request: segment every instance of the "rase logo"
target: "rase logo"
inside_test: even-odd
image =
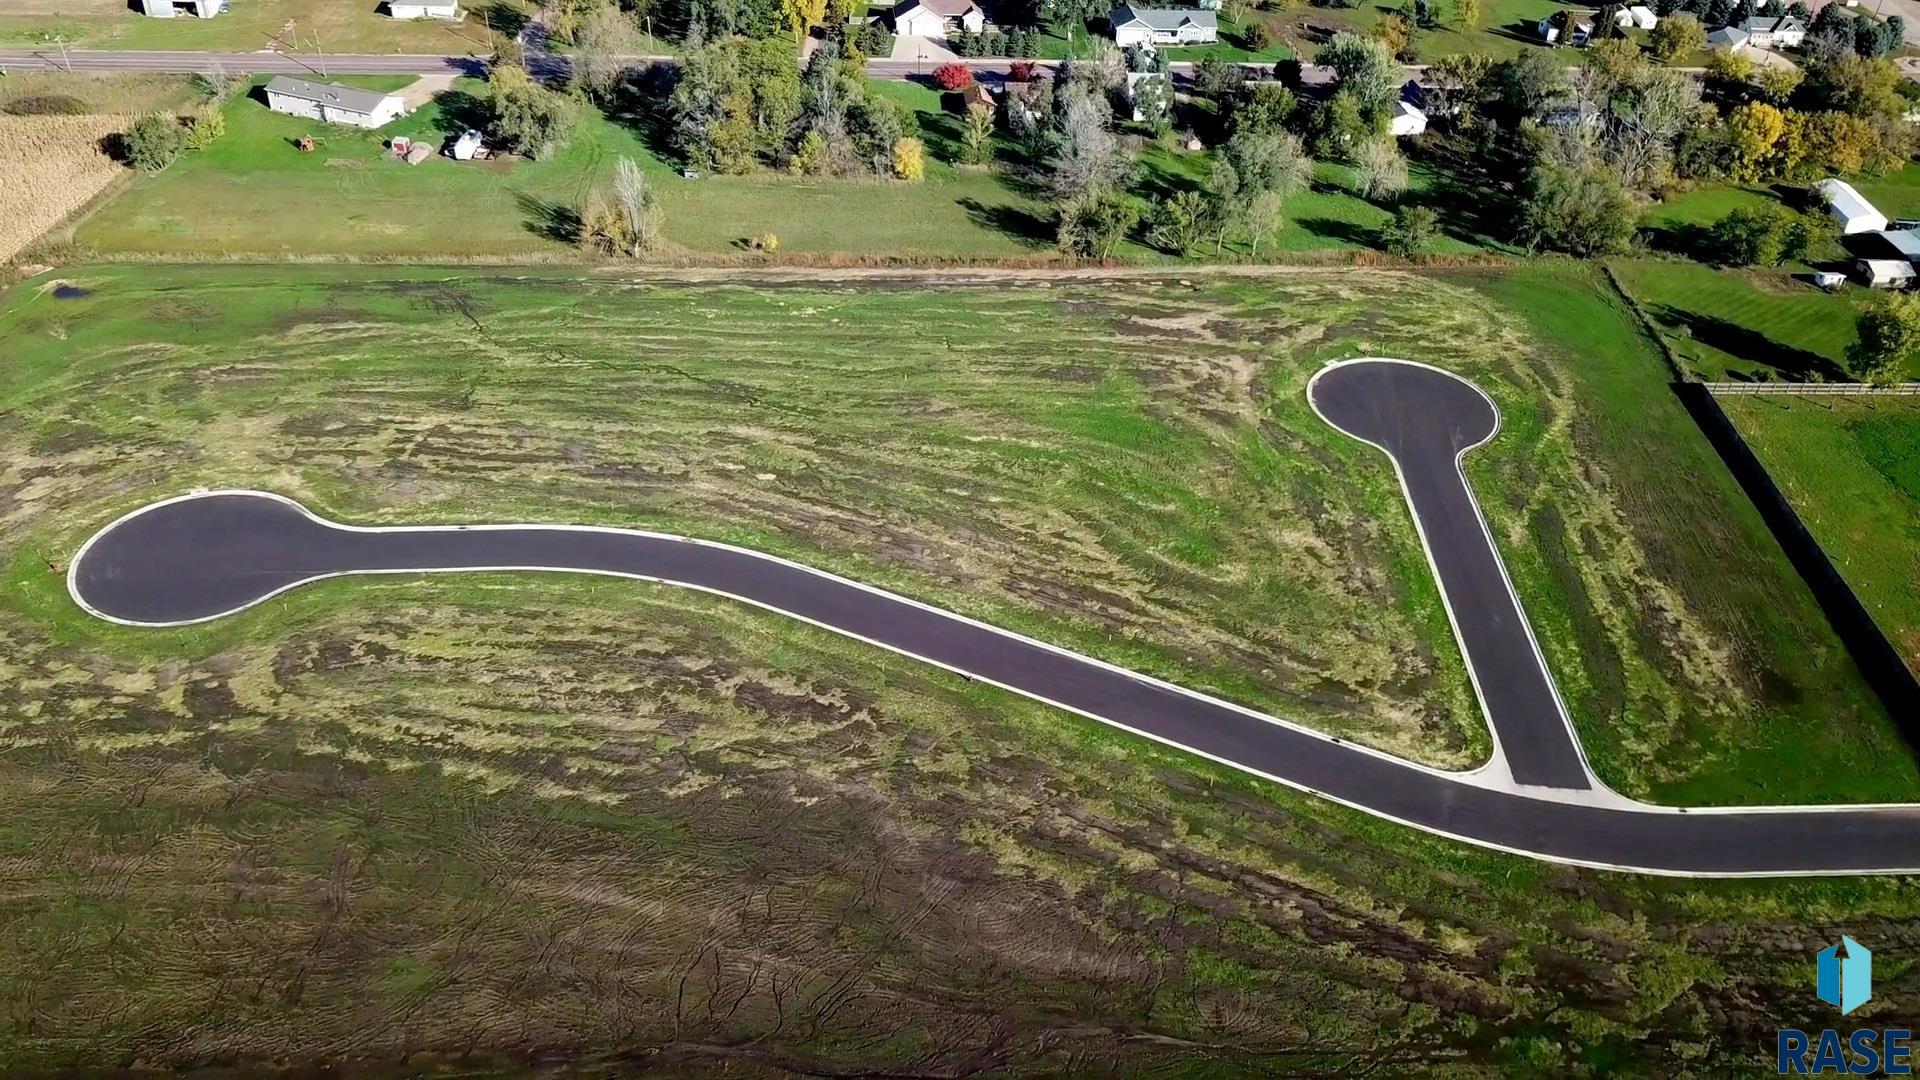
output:
[[[1871,998],[1872,952],[1844,934],[1839,945],[1830,946],[1817,955],[1817,992],[1820,999],[1838,1008],[1843,1015],[1848,1014]]]
[[[1910,1030],[1861,1028],[1844,1037],[1831,1027],[1811,1037],[1805,1032],[1784,1028],[1777,1033],[1776,1068],[1780,1074],[1891,1075],[1912,1075]],[[1816,993],[1820,999],[1847,1015],[1871,998],[1872,952],[1845,934],[1839,943],[1817,953]]]

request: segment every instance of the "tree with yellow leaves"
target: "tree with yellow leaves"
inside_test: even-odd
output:
[[[1748,182],[1759,179],[1767,168],[1786,129],[1785,118],[1779,109],[1762,102],[1752,102],[1738,107],[1727,115],[1726,124],[1731,152],[1730,174],[1734,180]]]

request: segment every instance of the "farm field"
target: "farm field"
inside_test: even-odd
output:
[[[1916,674],[1920,674],[1920,403],[1908,398],[1789,398],[1729,396],[1721,404],[1847,582]]]
[[[234,0],[227,11],[211,19],[148,17],[135,10],[130,0],[12,0],[0,10],[0,45],[52,45],[63,40],[67,47],[149,50],[249,51],[270,48],[286,52],[421,53],[486,56],[499,36],[515,34],[536,5],[527,0],[482,0],[462,5],[468,16],[454,23],[438,20],[395,20],[382,13],[380,4],[359,0]]]
[[[1601,770],[1624,788],[1679,798],[1910,798],[1917,781],[1764,531],[1665,392],[1656,357],[1586,267],[1545,264],[1504,275],[1363,271],[1026,278],[1005,272],[613,275],[446,268],[80,266],[15,286],[0,309],[0,551],[0,701],[0,973],[34,1009],[0,1014],[0,1057],[30,1070],[77,1064],[360,1060],[507,1067],[530,1045],[549,1063],[647,1060],[678,1073],[864,1068],[1153,1071],[1207,1046],[1210,1071],[1337,1070],[1360,1056],[1387,1071],[1741,1070],[1779,1024],[1812,1017],[1805,946],[1840,922],[1895,954],[1920,944],[1920,905],[1898,881],[1678,882],[1571,870],[1466,848],[1324,804],[776,617],[682,591],[551,574],[332,582],[203,627],[154,633],[100,624],[73,609],[54,570],[98,524],[159,494],[205,484],[270,486],[353,522],[537,519],[646,525],[762,546],[1434,761],[1472,761],[1485,746],[1422,559],[1385,460],[1319,425],[1300,393],[1324,359],[1364,352],[1411,355],[1467,371],[1500,399],[1508,423],[1470,471]],[[1678,499],[1649,481],[1696,474]]]

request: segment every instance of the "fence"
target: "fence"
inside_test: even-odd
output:
[[[1875,395],[1908,396],[1920,395],[1920,383],[1904,383],[1888,386],[1854,383],[1774,383],[1752,382],[1707,382],[1699,384],[1714,395],[1801,395],[1862,396]]]

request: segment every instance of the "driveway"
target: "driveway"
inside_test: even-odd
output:
[[[896,61],[917,61],[925,64],[927,71],[939,64],[962,59],[949,49],[944,38],[937,38],[910,36],[899,36],[895,38],[894,48],[889,59]]]

